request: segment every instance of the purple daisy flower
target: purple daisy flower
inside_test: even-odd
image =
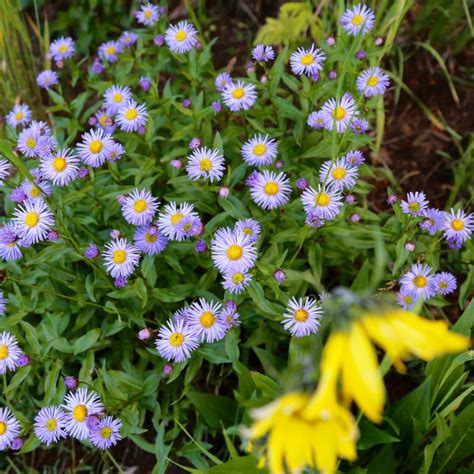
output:
[[[92,427],[89,432],[89,438],[93,446],[103,450],[115,445],[120,441],[121,437],[120,431],[122,427],[121,421],[110,416],[102,417],[99,422]]]
[[[402,200],[401,202],[401,206],[403,213],[415,217],[423,215],[427,207],[428,203],[426,196],[423,192],[417,192],[413,193],[411,192],[407,194],[406,201]]]
[[[434,235],[437,232],[442,229],[444,222],[445,218],[445,214],[444,212],[434,208],[429,208],[423,212],[423,221],[419,223],[419,227],[424,230],[428,231],[430,235]]]

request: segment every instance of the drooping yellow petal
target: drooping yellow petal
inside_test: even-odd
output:
[[[354,400],[359,407],[369,419],[377,423],[381,421],[384,402],[385,400],[385,390],[382,378],[379,371],[376,353],[371,343],[359,322],[354,322],[351,327],[346,356],[344,359],[342,375],[342,385],[344,396],[349,400]]]

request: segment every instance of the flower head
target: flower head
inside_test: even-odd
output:
[[[198,214],[194,210],[194,205],[185,202],[178,205],[173,201],[165,206],[163,211],[160,212],[157,224],[160,231],[171,240],[179,240],[177,241],[185,240],[187,237],[178,226],[179,222],[186,217],[199,218]]]
[[[138,22],[146,26],[152,26],[159,20],[160,16],[159,9],[157,6],[150,3],[141,6],[140,10],[135,13],[136,18]]]
[[[68,58],[70,58],[74,55],[75,51],[75,44],[72,38],[68,37],[62,37],[55,40],[50,44],[49,52],[52,59],[56,61],[63,61]]]
[[[462,244],[469,239],[474,229],[474,214],[467,214],[463,211],[459,209],[457,210],[451,209],[450,211],[445,213],[445,220],[442,228],[445,239],[449,241],[455,241]]]
[[[311,76],[316,73],[317,73],[323,69],[323,63],[326,57],[325,53],[321,50],[317,48],[313,43],[309,49],[301,47],[290,56],[290,63],[291,69],[294,74],[300,75],[304,74],[307,76]]]
[[[111,63],[115,63],[118,59],[118,54],[123,53],[123,44],[118,41],[108,41],[101,44],[98,49],[98,53],[102,60]]]
[[[12,445],[13,441],[17,438],[20,433],[21,427],[19,422],[16,418],[12,413],[9,408],[0,408],[0,452],[5,450]]]
[[[309,126],[315,129],[320,129],[325,128],[326,121],[325,118],[326,114],[322,111],[314,111],[308,116],[307,123]]]
[[[191,305],[188,310],[188,323],[189,327],[201,341],[211,343],[223,339],[226,332],[226,326],[220,314],[221,308],[222,308],[220,303],[206,301],[203,297]]]
[[[15,226],[14,231],[25,243],[32,244],[46,239],[49,231],[54,225],[54,219],[53,215],[46,204],[42,199],[34,199],[36,200],[27,199],[24,204],[17,207],[14,212],[13,222]]]
[[[78,177],[79,159],[71,149],[67,148],[64,148],[59,150],[55,153],[41,159],[40,166],[41,172],[44,178],[51,181],[54,185],[61,186],[65,186],[76,179]]]
[[[240,294],[249,285],[252,278],[251,274],[244,271],[236,270],[230,270],[224,273],[224,279],[222,283],[223,288],[228,291],[232,294]]]
[[[365,133],[369,128],[369,123],[364,119],[356,119],[358,118],[354,119],[353,120],[351,124],[351,130],[357,135]]]
[[[122,213],[126,221],[131,224],[137,226],[141,226],[151,222],[158,208],[159,202],[157,198],[152,196],[150,192],[142,188],[142,189],[135,188],[129,195],[127,195],[123,201],[122,208]]]
[[[428,204],[428,200],[426,199],[426,195],[422,192],[414,192],[416,193],[409,192],[407,195],[406,201],[402,200],[401,205],[402,211],[406,214],[413,216],[413,217],[422,216],[426,209]]]
[[[368,33],[373,27],[375,23],[375,14],[366,4],[359,4],[347,9],[340,19],[340,23],[344,30],[349,34],[355,36],[361,32],[363,36]]]
[[[119,41],[124,47],[128,48],[132,46],[136,43],[138,39],[138,35],[132,32],[126,31],[124,32],[123,32],[119,39]]]
[[[7,123],[12,127],[15,128],[19,125],[24,125],[28,124],[31,120],[32,112],[30,108],[25,104],[16,104],[11,111],[7,114],[6,119]]]
[[[320,170],[320,181],[327,184],[330,188],[336,190],[349,189],[356,185],[358,175],[357,168],[349,165],[346,158],[339,158],[334,162],[330,160],[324,162]]]
[[[282,172],[276,174],[275,172],[265,170],[256,174],[255,181],[250,187],[250,193],[253,200],[257,205],[266,210],[275,208],[284,205],[289,200],[289,196],[291,192],[291,188],[289,184],[289,180],[286,174]]]
[[[146,125],[148,112],[147,114],[146,104],[139,105],[134,99],[130,99],[118,109],[115,119],[121,130],[128,132],[135,132]]]
[[[414,264],[400,279],[400,285],[409,291],[413,291],[418,297],[423,297],[424,299],[428,299],[434,295],[436,291],[434,287],[434,283],[431,266],[425,264]]]
[[[252,51],[252,58],[256,60],[256,61],[265,62],[270,61],[268,60],[273,60],[275,56],[274,50],[273,50],[272,46],[266,46],[263,44],[257,44]]]
[[[447,295],[455,291],[457,287],[456,279],[454,275],[448,272],[442,272],[434,275],[433,278],[433,286],[436,293],[443,295]]]
[[[120,431],[122,427],[121,421],[110,416],[105,416],[99,420],[97,424],[90,428],[89,437],[92,445],[100,449],[107,449],[117,444],[121,437]]]
[[[390,83],[389,76],[382,71],[379,67],[374,67],[366,70],[360,73],[356,81],[357,90],[366,97],[369,97],[384,94]]]
[[[340,212],[342,205],[342,196],[338,190],[325,187],[319,186],[317,190],[311,187],[307,188],[303,193],[301,197],[304,209],[307,213],[312,212],[321,219],[328,219],[326,220],[334,219]]]
[[[4,374],[8,371],[14,371],[19,364],[19,360],[22,352],[15,337],[10,333],[5,331],[0,334],[0,374]]]
[[[61,407],[55,406],[49,406],[41,409],[35,417],[34,422],[34,430],[36,435],[39,440],[48,446],[53,443],[57,442],[58,440],[67,436],[66,428],[67,422],[67,418],[66,414]]]
[[[156,342],[156,347],[161,356],[168,361],[183,362],[191,357],[191,353],[197,349],[199,345],[199,338],[195,331],[188,326],[185,320],[169,320],[168,323],[160,328]]]
[[[102,413],[104,407],[99,397],[96,393],[85,388],[80,388],[76,391],[67,393],[64,400],[62,407],[66,412],[66,422],[65,431],[71,436],[80,440],[86,439],[89,435],[89,429],[86,423],[88,417],[92,415],[97,415]]]
[[[444,212],[434,208],[428,208],[423,213],[423,221],[419,223],[419,227],[424,230],[428,231],[429,235],[433,235],[437,232],[442,229],[445,219],[445,214]]]
[[[226,86],[232,84],[232,79],[229,73],[225,72],[221,73],[219,73],[216,77],[215,82],[215,86],[217,90],[221,92],[225,90]]]
[[[241,220],[237,221],[234,227],[234,231],[243,233],[249,237],[249,241],[253,243],[257,242],[260,236],[261,232],[261,226],[256,220],[249,218],[250,219]]]
[[[249,110],[255,102],[257,98],[257,94],[254,85],[250,83],[246,83],[240,80],[235,83],[233,81],[226,86],[222,93],[222,98],[225,105],[233,112],[241,110]]]
[[[139,250],[135,245],[130,243],[126,239],[121,238],[108,242],[103,253],[104,262],[106,269],[114,278],[119,277],[127,277],[132,274],[139,262]]]
[[[57,73],[49,69],[48,69],[39,73],[36,80],[39,87],[46,89],[48,89],[54,85],[58,84],[59,81]]]
[[[85,164],[96,168],[102,165],[105,161],[110,147],[115,143],[112,138],[112,136],[101,129],[94,130],[92,129],[87,133],[85,133],[81,136],[82,142],[77,145],[77,149],[79,156],[84,163]]]
[[[285,329],[290,332],[291,335],[298,337],[302,337],[311,334],[315,334],[318,332],[322,315],[322,310],[317,301],[311,298],[301,298],[297,299],[293,297],[288,301],[288,305],[284,315],[282,323]]]
[[[358,113],[355,102],[350,94],[346,93],[339,102],[335,98],[331,98],[323,104],[321,111],[324,118],[325,128],[331,132],[335,126],[337,133],[343,133],[351,123],[353,119]]]
[[[365,160],[365,158],[362,152],[358,150],[352,150],[347,153],[344,158],[349,166],[355,167],[361,165]]]
[[[269,135],[263,135],[259,134],[254,136],[244,144],[241,149],[241,154],[244,160],[248,165],[255,166],[263,166],[270,165],[277,156],[278,155],[277,142],[269,137]]]
[[[168,243],[168,238],[160,232],[156,224],[151,224],[140,227],[136,230],[134,234],[134,241],[137,248],[148,255],[154,255],[163,252],[166,247]]]
[[[109,114],[113,115],[132,98],[132,93],[130,88],[126,86],[113,85],[106,90],[104,94],[104,105]]]
[[[402,286],[400,290],[397,294],[397,302],[403,309],[409,310],[413,308],[417,302],[419,298],[417,295],[417,293],[410,288],[406,286]]]
[[[224,173],[225,165],[225,161],[223,156],[218,149],[212,150],[206,147],[194,149],[192,154],[188,158],[188,163],[186,168],[189,178],[195,181],[201,178],[207,179],[211,182],[220,181]]]
[[[186,21],[182,21],[175,25],[170,25],[165,33],[165,41],[171,51],[177,53],[185,53],[191,50],[196,45],[197,39],[197,31],[194,26]]]

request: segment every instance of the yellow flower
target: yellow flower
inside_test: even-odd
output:
[[[307,394],[297,393],[290,393],[280,398],[270,405],[254,411],[255,422],[251,431],[251,439],[256,439],[268,434],[267,453],[269,468],[272,474],[278,474],[286,472],[294,473],[302,471],[306,467],[317,467],[322,473],[329,474],[335,472],[338,458],[344,458],[350,460],[356,459],[356,441],[358,437],[358,430],[355,422],[350,412],[337,402],[336,387],[336,379],[330,377],[330,371],[328,377],[321,379],[317,392],[310,398]]]
[[[463,351],[469,348],[470,340],[462,335],[449,331],[448,324],[444,321],[430,321],[410,312],[401,310],[395,310],[385,313],[381,317],[369,314],[361,318],[360,322],[367,334],[374,342],[385,350],[399,371],[406,371],[402,361],[410,357],[410,354],[427,361],[444,354]]]
[[[331,384],[340,377],[343,397],[348,407],[353,400],[367,417],[378,424],[381,420],[385,398],[385,389],[382,376],[379,370],[376,352],[371,340],[384,349],[390,357],[398,370],[405,369],[401,360],[408,358],[412,354],[424,360],[430,360],[437,356],[452,352],[458,352],[468,348],[469,339],[455,333],[449,332],[447,323],[440,321],[430,321],[407,311],[395,310],[380,315],[372,314],[365,315],[351,323],[347,331],[336,331],[331,334],[323,351],[323,357],[321,365],[321,386],[329,380]]]

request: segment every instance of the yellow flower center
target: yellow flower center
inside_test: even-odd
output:
[[[8,348],[9,347],[5,344],[1,344],[0,347],[0,360],[3,360],[7,358],[9,353]]]
[[[231,260],[237,260],[241,258],[243,254],[243,250],[241,246],[236,244],[232,245],[228,248],[226,253],[227,257]]]
[[[0,422],[0,436],[5,434],[7,431],[7,427],[5,423],[4,422]]]
[[[236,99],[241,99],[244,97],[245,93],[244,89],[239,87],[239,88],[234,89],[234,90],[232,93],[233,97]]]
[[[26,142],[27,147],[31,149],[35,148],[36,144],[36,143],[34,138],[28,138]]]
[[[253,153],[258,156],[260,156],[264,154],[267,150],[267,148],[265,145],[261,144],[257,144],[253,149]]]
[[[146,233],[145,235],[145,239],[147,243],[153,243],[157,240],[157,236],[156,234],[152,234]]]
[[[188,222],[189,223],[186,223],[183,227],[183,229],[186,233],[187,232],[191,229],[192,225],[192,224]]]
[[[73,410],[72,415],[75,420],[79,422],[84,422],[87,417],[88,413],[87,407],[84,405],[77,405]]]
[[[100,430],[100,434],[102,438],[109,439],[112,434],[113,431],[112,430],[110,427],[105,427]]]
[[[127,257],[127,254],[125,250],[119,249],[120,250],[116,250],[113,255],[113,260],[116,264],[120,264],[124,263]]]
[[[143,199],[139,199],[134,203],[133,208],[135,212],[140,213],[144,212],[148,207],[147,201]]]
[[[264,192],[268,195],[272,196],[278,193],[279,191],[279,187],[277,183],[273,182],[269,182],[265,184],[264,188]]]
[[[241,273],[236,273],[232,276],[232,280],[234,284],[239,284],[243,282],[244,280],[244,275]]]
[[[33,186],[30,191],[30,195],[34,198],[38,197],[40,193],[39,187]]]
[[[420,207],[418,202],[414,201],[408,204],[410,205],[408,206],[411,211],[415,212],[419,211]]]
[[[420,275],[418,275],[413,279],[413,283],[416,287],[421,288],[425,287],[427,284],[427,280],[424,276]]]
[[[151,18],[152,14],[152,11],[151,10],[147,10],[144,14],[144,17],[147,19]]]
[[[309,54],[305,54],[301,59],[301,64],[306,65],[310,65],[314,62],[314,58],[313,55]]]
[[[212,168],[212,163],[210,159],[206,158],[205,158],[201,160],[200,159],[199,167],[201,171],[210,171]]]
[[[15,118],[17,120],[21,120],[23,117],[23,112],[20,111],[16,113]]]
[[[332,113],[332,117],[338,121],[343,120],[346,115],[346,110],[342,107],[337,105]]]
[[[122,94],[118,93],[116,93],[113,97],[113,101],[117,103],[119,103],[123,101],[123,98]]]
[[[102,150],[103,146],[102,142],[99,140],[93,140],[90,144],[89,146],[90,152],[96,154],[100,152]]]
[[[171,216],[171,223],[172,225],[176,225],[184,216],[181,212],[178,212]]]
[[[379,81],[378,77],[374,76],[370,76],[367,82],[367,85],[371,87],[375,87],[379,82]]]
[[[307,311],[303,309],[297,309],[294,315],[295,319],[299,322],[306,322],[307,318],[308,320],[309,315]]]
[[[203,327],[208,328],[212,327],[215,321],[215,317],[213,313],[209,311],[204,311],[206,312],[203,312],[200,318],[200,322]]]
[[[173,332],[169,338],[169,343],[174,347],[180,347],[184,342],[184,336],[183,334],[179,332],[175,332],[174,334]]]
[[[67,45],[63,44],[58,48],[58,49],[60,53],[65,53],[69,50],[68,49]]]
[[[253,231],[252,230],[250,227],[246,227],[243,229],[243,233],[250,236],[253,235]]]
[[[46,428],[50,431],[54,431],[56,429],[57,425],[57,423],[55,419],[54,418],[50,418],[47,422],[46,424]]]
[[[187,33],[185,31],[181,30],[177,32],[176,32],[175,36],[176,40],[180,42],[184,41],[187,37]]]
[[[101,115],[99,121],[102,126],[104,126],[106,123],[108,119],[108,116],[106,114],[102,114],[104,115]]]
[[[408,295],[403,297],[403,300],[405,304],[411,304],[413,302],[413,298],[410,296]]]
[[[346,171],[344,168],[340,167],[339,167],[337,168],[336,168],[332,171],[332,175],[334,179],[339,180],[343,179],[346,175]]]
[[[109,46],[106,50],[107,53],[111,55],[115,54],[116,50],[115,46]]]
[[[360,15],[355,15],[352,19],[352,24],[356,26],[358,26],[362,24],[364,20],[362,16]]]
[[[463,221],[460,219],[453,219],[451,223],[451,225],[452,229],[456,231],[460,231],[464,229],[465,225]]]
[[[138,115],[137,109],[131,108],[125,112],[125,118],[130,121],[135,119]]]
[[[446,281],[443,281],[439,282],[438,286],[439,288],[444,289],[448,287],[448,283]]]
[[[322,193],[318,193],[315,197],[315,200],[316,204],[322,207],[326,207],[330,202],[330,196],[326,193],[320,192]]]
[[[52,164],[54,169],[59,172],[64,171],[67,165],[67,164],[66,160],[62,157],[57,157],[53,160]]]
[[[25,225],[31,228],[35,227],[38,224],[39,220],[39,214],[33,211],[26,214],[24,222],[25,222]]]

